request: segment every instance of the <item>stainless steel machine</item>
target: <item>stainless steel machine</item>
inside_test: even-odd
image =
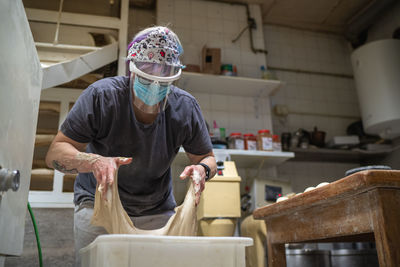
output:
[[[0,47],[0,55],[3,64],[0,68],[0,152],[0,261],[0,267],[3,266],[7,255],[21,255],[23,247],[24,230],[29,188],[35,136],[42,79],[42,73],[34,42],[21,0],[15,1],[0,1],[0,34],[1,38]]]

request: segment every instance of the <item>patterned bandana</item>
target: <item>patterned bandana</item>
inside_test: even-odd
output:
[[[184,67],[179,60],[179,56],[183,53],[183,49],[177,36],[172,31],[165,27],[155,27],[150,29],[147,31],[145,30],[137,35],[136,35],[134,39],[129,46],[128,56],[127,59],[136,62],[143,62],[163,64],[167,64],[172,66],[181,68]]]

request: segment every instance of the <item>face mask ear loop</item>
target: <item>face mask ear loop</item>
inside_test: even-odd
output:
[[[134,92],[133,93],[134,89],[133,91],[133,86],[134,80],[133,82],[134,77],[134,73],[132,72],[131,71],[129,83],[129,87],[133,94]]]
[[[167,96],[166,94],[163,107],[163,111],[165,111],[165,106],[167,105],[168,97],[169,93],[167,93]]]

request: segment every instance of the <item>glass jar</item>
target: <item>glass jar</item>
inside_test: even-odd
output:
[[[230,149],[244,149],[244,142],[242,134],[238,132],[234,132],[236,133],[231,133],[229,137],[229,142],[228,144]]]
[[[245,150],[257,150],[257,138],[251,133],[247,133],[249,134],[244,134],[244,146]]]
[[[271,135],[269,130],[265,129],[263,129],[258,131],[257,140],[257,146],[258,150],[267,151],[273,151],[273,144],[272,135]]]
[[[272,136],[273,144],[273,151],[281,152],[282,151],[282,147],[279,135],[274,135]]]

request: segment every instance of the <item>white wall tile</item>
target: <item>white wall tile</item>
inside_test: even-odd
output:
[[[201,51],[204,45],[207,45],[208,41],[208,33],[207,31],[197,30],[196,31],[192,31],[192,41],[197,47],[199,52],[201,53]],[[184,47],[183,47],[184,49],[186,48]]]
[[[239,54],[237,49],[234,49],[226,48],[222,51],[223,53],[222,59],[222,63],[226,63],[230,64],[237,65],[241,63],[241,61],[240,52]]]
[[[175,17],[175,26],[181,28],[187,29],[191,31],[193,27],[192,26],[192,17],[186,14],[176,14]],[[181,39],[182,37],[178,35]]]
[[[242,113],[244,112],[243,97],[235,96],[227,96],[228,102],[228,111],[233,112]]]
[[[193,64],[201,66],[201,51],[199,51],[198,46],[194,45],[192,44],[194,43],[183,43],[182,41],[182,44],[184,48],[184,53],[182,59],[183,64]]]
[[[238,21],[243,22],[247,22],[246,8],[243,6],[236,6],[236,17]]]
[[[196,98],[200,105],[202,110],[207,110],[211,109],[211,96],[209,94],[201,93],[193,93],[193,96]]]
[[[175,0],[174,3],[175,4],[174,9],[175,14],[181,14],[185,15],[189,13],[191,10],[191,5],[192,1],[182,0]]]
[[[208,22],[207,26],[208,31],[211,32],[215,33],[222,34],[224,30],[224,20],[221,18],[208,18]]]
[[[241,51],[240,56],[241,62],[242,64],[251,65],[258,61],[257,60],[259,56],[259,54],[256,54],[251,51]]]
[[[260,78],[261,75],[259,66],[249,65],[242,64],[242,70],[243,76],[247,77],[256,78]]]
[[[191,15],[194,16],[199,16],[208,17],[207,6],[208,2],[204,1],[191,1],[191,9],[192,7]],[[163,1],[159,1],[157,2],[161,2]]]
[[[229,112],[223,111],[217,111],[213,110],[212,113],[213,118],[212,119],[210,122],[210,127],[212,127],[212,124],[214,120],[215,120],[218,126],[218,127],[222,127],[224,128],[228,126],[229,124],[229,119],[230,117]]]
[[[238,27],[239,25],[237,21],[233,19],[231,19],[235,17],[232,17],[228,19],[224,19],[222,22],[223,26],[223,33],[229,33],[233,36],[236,34],[238,34]],[[233,37],[231,38],[233,39]]]
[[[226,32],[222,33],[224,40],[224,49],[233,49],[237,50],[237,52],[240,56],[240,48],[241,50],[240,42],[236,41],[237,42],[231,42],[236,38],[237,34],[238,33],[231,33]]]
[[[236,6],[234,5],[223,5],[222,7],[223,17],[224,19],[231,20],[235,18],[236,18]]]
[[[198,30],[202,31],[206,31],[208,28],[208,21],[207,17],[201,16],[193,16],[192,14],[191,18],[191,22],[192,30],[196,31]]]
[[[250,38],[249,32],[247,31],[245,31],[237,41],[240,45],[241,50],[244,51],[251,51]],[[239,26],[240,30],[243,26],[248,25],[245,23],[243,21],[241,26],[239,22]],[[235,38],[237,38],[237,35],[235,35]]]
[[[227,111],[228,109],[228,98],[224,95],[220,95],[214,94],[210,97],[211,99],[211,109],[217,111]]]
[[[231,131],[243,131],[246,119],[244,113],[239,112],[241,113],[230,113],[230,115],[228,121],[229,129],[230,127]]]
[[[191,43],[192,41],[192,32],[191,30],[186,28],[174,26],[174,31],[178,36],[182,43]],[[185,49],[185,47],[182,48]]]
[[[173,0],[165,0],[167,1],[162,1],[162,3],[159,1],[157,1],[157,7],[156,5],[157,14],[161,13],[165,13],[174,14],[175,6],[175,1]]]
[[[174,17],[173,13],[165,12],[161,12],[157,14],[157,24],[160,25],[165,25],[170,24],[174,25],[175,23],[175,15]]]
[[[208,2],[207,3],[207,16],[210,18],[216,18],[218,19],[223,17],[222,10],[222,5],[220,3]],[[199,12],[198,10],[197,12]]]

